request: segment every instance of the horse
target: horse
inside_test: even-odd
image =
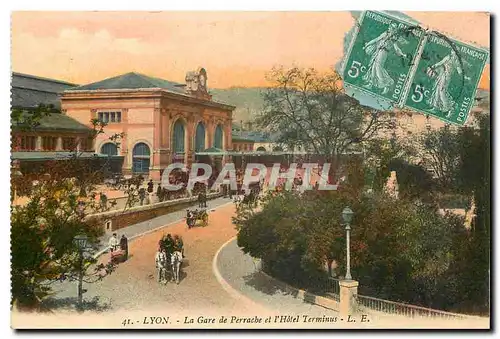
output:
[[[167,276],[168,266],[167,253],[164,251],[158,251],[156,254],[155,259],[155,263],[157,270],[157,279],[159,283],[161,282],[163,277],[165,284],[167,281]]]
[[[178,283],[179,285],[180,277],[180,269],[183,259],[182,252],[178,250],[174,251],[171,257],[171,264],[173,276],[173,280],[175,280],[177,285]]]

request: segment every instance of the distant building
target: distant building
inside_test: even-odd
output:
[[[65,159],[70,155],[71,151],[78,150],[80,157],[90,157],[94,155],[90,128],[70,117],[59,113],[51,113],[39,120],[39,125],[34,128],[26,128],[17,121],[11,121],[11,159],[16,162],[22,173],[37,171],[46,161],[51,160]],[[59,96],[64,90],[72,88],[78,85],[57,80],[45,78],[14,72],[12,76],[11,103],[13,109],[25,112],[32,110],[41,104],[53,106],[56,110],[61,108]]]
[[[238,152],[244,152],[253,151],[254,149],[254,140],[236,135],[233,134],[232,137],[233,151]]]
[[[95,150],[100,154],[124,157],[123,173],[145,174],[154,179],[159,179],[163,169],[173,162],[181,162],[188,165],[197,160],[196,154],[207,149],[232,150],[231,128],[232,124],[232,113],[235,107],[212,100],[207,87],[207,72],[202,67],[196,71],[187,73],[185,85],[133,72],[67,90],[62,95],[62,109],[64,114],[77,120],[83,124],[89,124],[90,119],[98,119],[107,123],[106,133],[97,137]],[[109,134],[125,133],[119,146],[109,140]]]

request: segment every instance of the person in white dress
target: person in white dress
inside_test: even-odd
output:
[[[109,248],[110,246],[110,251],[112,252],[116,251],[120,244],[118,238],[117,240],[117,235],[118,234],[114,233],[113,234],[110,238],[108,242]]]

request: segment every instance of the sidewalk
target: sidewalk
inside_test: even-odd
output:
[[[178,211],[173,212],[142,222],[114,231],[117,235],[118,239],[120,239],[121,235],[125,234],[129,241],[136,237],[142,235],[146,232],[152,231],[158,228],[166,227],[170,224],[181,220],[186,217],[186,208]],[[210,210],[232,202],[229,198],[217,198],[212,200],[207,201],[207,210],[210,214]],[[100,244],[98,249],[98,253],[108,249],[108,241],[111,234],[108,233],[100,238]],[[194,201],[190,208],[198,208],[198,203]]]
[[[271,279],[265,275],[259,272],[260,261],[255,261],[248,255],[243,253],[237,245],[236,238],[220,250],[217,263],[217,268],[221,276],[231,287],[244,296],[269,309],[284,314],[306,314],[310,316],[338,315],[338,313],[332,310],[306,302],[285,291],[280,287]]]

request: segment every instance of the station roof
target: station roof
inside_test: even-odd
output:
[[[78,85],[63,81],[36,76],[15,72],[12,73],[11,94],[11,106],[18,108],[32,108],[37,107],[39,104],[52,105],[59,110],[61,108],[59,94],[65,90],[74,88]]]
[[[51,113],[46,116],[44,116],[37,122],[40,124],[34,127],[30,127],[30,131],[36,132],[41,131],[55,131],[90,132],[91,130],[90,128],[74,119],[66,115],[58,113]],[[11,121],[11,125],[14,130],[23,128],[23,125],[18,123],[14,121]],[[29,114],[28,112],[23,114]]]
[[[129,72],[121,75],[109,78],[96,82],[76,87],[71,89],[76,91],[81,90],[99,90],[122,89],[135,89],[156,88],[160,88],[179,93],[184,94],[184,85],[182,84],[133,72]]]

